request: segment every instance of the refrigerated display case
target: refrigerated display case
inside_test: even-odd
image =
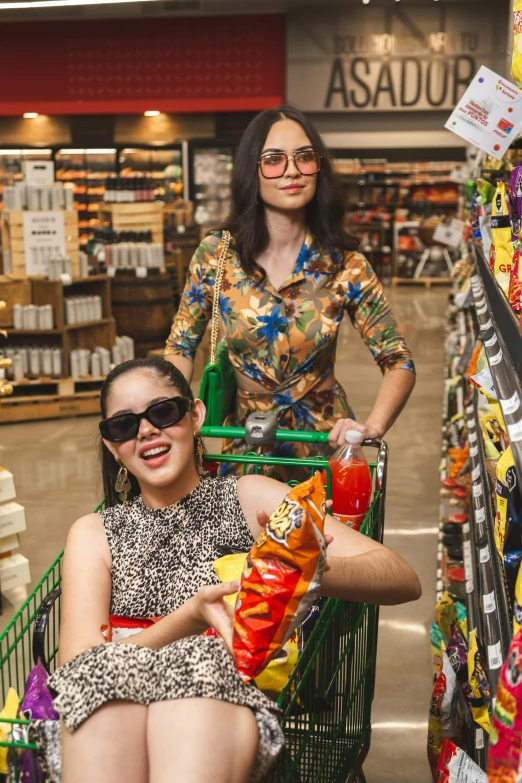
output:
[[[154,149],[142,147],[124,148],[119,151],[119,177],[142,177],[153,181],[156,198],[169,203],[183,195],[183,187],[184,183],[183,174],[182,147],[179,143],[171,148]]]
[[[55,172],[56,180],[74,183],[74,207],[79,213],[80,245],[85,245],[95,229],[99,228],[99,207],[103,201],[107,179],[115,177],[117,170],[117,148],[101,149],[70,149],[62,148],[55,153]]]
[[[230,210],[231,200],[231,185],[233,162],[235,148],[232,143],[223,144],[209,141],[191,145],[191,196],[194,201],[195,207],[194,217],[196,224],[203,228],[210,229],[217,227],[226,219]]]

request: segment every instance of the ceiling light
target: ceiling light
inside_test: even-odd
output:
[[[369,4],[370,0],[362,0],[363,4]]]
[[[156,110],[148,110],[150,111],[145,111],[144,114],[145,117],[155,117],[159,116],[161,112]]]
[[[39,117],[39,114],[35,112],[27,112],[23,114],[23,118],[26,119],[34,119]]]

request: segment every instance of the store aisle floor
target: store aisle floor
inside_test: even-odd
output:
[[[373,711],[374,729],[370,754],[364,768],[368,783],[428,783],[431,779],[426,759],[427,712],[431,693],[431,673],[428,634],[434,607],[438,502],[437,475],[440,452],[440,425],[442,390],[442,322],[448,291],[400,288],[390,293],[391,304],[414,355],[418,373],[418,382],[411,401],[388,437],[391,452],[384,542],[404,555],[419,573],[424,591],[420,602],[400,607],[384,608],[381,612],[376,692]],[[68,529],[74,520],[94,507],[98,494],[95,488],[97,419],[89,418],[3,426],[0,433],[0,463],[15,474],[19,502],[26,507],[28,528],[21,538],[22,551],[29,559],[35,584],[63,546]],[[360,420],[366,415],[375,397],[380,374],[366,348],[347,322],[339,338],[337,377],[347,390],[351,402]],[[25,590],[14,590],[5,599],[1,627],[11,618],[16,606],[26,595]]]

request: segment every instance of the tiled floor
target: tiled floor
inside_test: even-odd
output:
[[[442,390],[442,324],[447,296],[447,291],[403,288],[390,293],[392,306],[415,357],[418,371],[418,383],[408,407],[388,436],[391,453],[388,488],[385,542],[402,554],[418,571],[424,590],[423,598],[416,604],[382,609],[371,751],[364,768],[368,783],[428,783],[431,779],[426,759],[427,710],[431,693],[431,681],[428,631],[434,604],[436,560],[436,527],[438,512],[437,474],[440,451],[440,413]],[[22,552],[29,558],[34,584],[38,580],[63,546],[68,529],[76,518],[92,509],[100,497],[101,489],[96,486],[96,449],[97,420],[91,417],[0,427],[0,463],[15,474],[19,501],[26,507],[28,528],[21,538]],[[347,322],[339,339],[337,377],[345,387],[359,418],[364,418],[374,397],[380,375],[364,345]],[[2,626],[9,620],[26,591],[18,590],[5,597]]]

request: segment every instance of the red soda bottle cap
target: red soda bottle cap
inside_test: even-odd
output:
[[[456,567],[448,569],[447,573],[447,577],[450,584],[461,583],[465,582],[465,575],[463,567]]]

